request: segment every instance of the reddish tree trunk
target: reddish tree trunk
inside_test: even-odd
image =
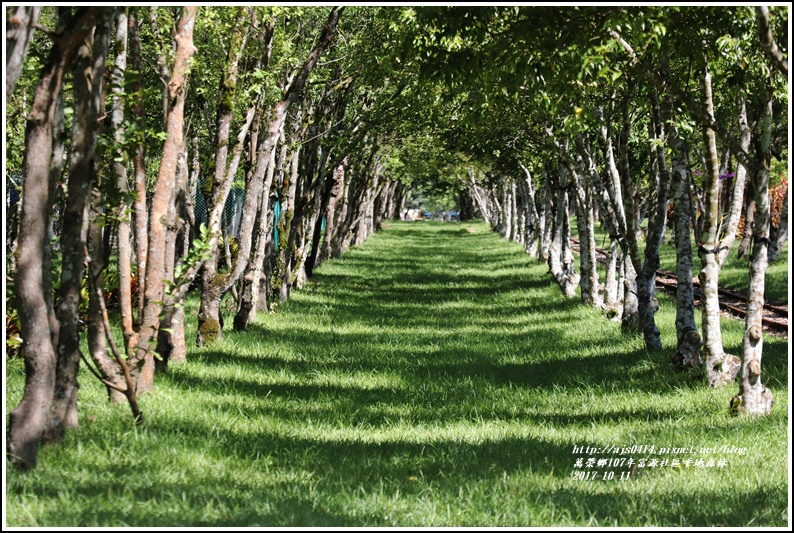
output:
[[[196,49],[192,40],[196,9],[194,5],[183,8],[182,15],[177,25],[175,61],[168,89],[169,95],[169,108],[166,118],[166,131],[168,135],[163,146],[161,162],[151,206],[147,255],[145,301],[140,330],[130,365],[139,392],[145,392],[153,387],[155,349],[164,297],[166,227],[169,202],[172,197],[178,160],[183,144],[183,124],[188,64]]]

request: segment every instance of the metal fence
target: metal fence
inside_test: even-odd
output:
[[[245,188],[232,188],[226,200],[224,211],[224,217],[228,235],[234,238],[239,238],[243,204],[245,199]],[[208,210],[206,202],[200,190],[197,190],[195,201],[195,216],[197,224],[208,223]]]

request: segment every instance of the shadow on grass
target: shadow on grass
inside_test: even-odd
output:
[[[76,440],[92,470],[69,473],[54,472],[31,485],[15,481],[13,494],[51,500],[47,525],[252,526],[559,525],[750,525],[781,525],[782,516],[762,516],[760,508],[786,509],[785,487],[725,489],[725,483],[672,480],[653,486],[648,479],[596,483],[571,481],[575,468],[573,446],[672,443],[691,434],[740,439],[779,432],[780,417],[755,421],[751,427],[699,416],[686,418],[676,397],[708,398],[699,378],[672,373],[671,350],[648,355],[635,338],[620,336],[619,326],[559,295],[544,268],[489,233],[474,233],[458,224],[394,225],[391,231],[374,236],[372,242],[320,267],[312,281],[273,317],[264,316],[244,334],[226,333],[229,343],[192,351],[187,365],[177,366],[157,383],[161,393],[145,397],[147,421],[144,427],[126,431],[123,442],[94,425],[82,429]],[[786,383],[786,347],[771,340],[765,347],[765,380]],[[179,408],[161,404],[174,400]]]

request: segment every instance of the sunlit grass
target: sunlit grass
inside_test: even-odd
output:
[[[777,399],[770,417],[730,418],[726,408],[737,387],[709,391],[696,374],[675,374],[669,361],[675,344],[674,302],[663,297],[658,317],[665,351],[647,354],[640,336],[620,334],[620,326],[574,300],[565,300],[547,275],[547,269],[481,224],[395,223],[340,259],[323,264],[309,284],[272,315],[263,315],[245,335],[226,331],[220,344],[192,348],[196,325],[188,320],[189,362],[156,379],[157,391],[140,399],[147,423],[133,427],[126,407],[108,406],[103,389],[87,373],[81,377],[81,429],[69,435],[64,446],[43,449],[38,469],[24,475],[10,470],[7,477],[7,526],[690,526],[694,525],[781,526],[787,524],[788,369],[786,340],[765,338],[764,378]],[[640,468],[626,481],[601,479],[610,470],[619,478],[627,468],[593,468],[598,480],[575,480],[576,447],[703,447],[736,446],[746,453],[703,453],[692,458],[727,459],[725,467]],[[20,399],[24,376],[20,360],[8,361],[7,410]],[[725,318],[722,329],[726,350],[740,353],[742,324]],[[594,459],[640,458],[643,454],[616,455],[598,452]],[[187,302],[188,317],[195,314],[195,296]],[[686,454],[667,453],[657,457],[684,459]]]

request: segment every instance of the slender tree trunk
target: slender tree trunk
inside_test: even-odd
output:
[[[131,358],[130,364],[138,392],[144,392],[153,388],[154,366],[154,356],[164,298],[166,224],[169,204],[175,184],[178,158],[183,147],[183,125],[188,65],[190,59],[196,51],[192,38],[196,11],[195,6],[188,6],[183,9],[182,15],[177,25],[175,60],[168,89],[169,95],[169,108],[166,117],[166,131],[168,135],[163,145],[162,156],[150,212],[149,239],[147,250],[148,260],[146,271],[145,303],[139,334],[135,343],[135,352]]]
[[[320,266],[323,260],[320,251],[320,247],[323,233],[323,225],[325,221],[325,229],[327,235],[328,229],[327,219],[329,203],[331,199],[331,194],[333,186],[333,171],[329,176],[324,179],[320,193],[320,200],[318,208],[318,215],[313,226],[310,251],[305,264],[305,271],[308,278],[313,276],[314,269]]]
[[[595,232],[595,220],[593,208],[594,200],[591,179],[592,173],[587,171],[581,152],[584,146],[584,141],[580,135],[577,139],[577,147],[574,176],[575,176],[577,226],[580,244],[581,297],[583,304],[599,307],[603,306],[603,300],[600,295],[600,290],[597,266]]]
[[[553,187],[556,191],[554,202],[554,224],[553,237],[549,250],[549,257],[548,261],[550,272],[566,297],[571,298],[576,297],[576,289],[579,283],[579,274],[574,271],[572,252],[570,248],[570,227],[568,219],[568,197],[567,193],[568,181],[567,170],[561,165],[558,171],[559,179],[553,181]]]
[[[540,223],[539,216],[536,204],[536,192],[533,180],[529,170],[521,161],[520,165],[525,174],[525,179],[520,181],[523,191],[525,208],[527,215],[525,226],[525,235],[524,239],[525,249],[528,255],[535,256],[538,250],[538,242],[540,233]]]
[[[746,190],[744,196],[744,223],[743,236],[738,248],[737,257],[740,259],[744,258],[748,253],[754,231],[755,207],[755,197],[752,185],[749,185]]]
[[[621,176],[615,161],[611,132],[611,119],[603,119],[603,109],[599,108],[598,114],[602,121],[601,134],[604,141],[607,171],[603,177],[604,201],[607,207],[605,219],[612,227],[610,231],[612,240],[620,243],[620,251],[614,250],[614,259],[620,258],[619,271],[615,297],[619,304],[607,307],[607,312],[611,313],[613,309],[621,311],[621,322],[624,330],[636,329],[639,319],[634,272],[627,235],[630,231],[627,226],[629,219],[636,220],[624,207],[623,194],[629,194],[629,199],[634,197],[622,189]],[[626,125],[627,97],[624,97],[624,130]],[[609,295],[608,301],[612,294],[611,288],[606,290]],[[636,231],[633,235],[636,242]],[[639,256],[638,248],[635,255]],[[612,281],[608,274],[610,285]]]
[[[622,315],[622,300],[618,296],[618,282],[616,277],[618,269],[618,264],[622,261],[619,243],[617,239],[612,239],[608,250],[605,277],[604,294],[604,308],[609,318],[616,319]]]
[[[707,126],[703,126],[703,138],[706,149],[704,183],[705,202],[703,242],[697,243],[701,264],[699,275],[701,288],[702,310],[703,348],[707,381],[711,387],[719,387],[730,383],[735,377],[739,370],[740,361],[738,357],[724,353],[721,333],[718,285],[720,266],[719,258],[720,246],[718,231],[719,215],[719,165],[715,132]],[[710,73],[707,62],[704,62],[701,86],[706,112],[713,117],[714,113]]]
[[[251,26],[255,26],[255,21],[250,25],[246,24],[245,18],[252,16],[253,10],[240,10],[235,25],[235,30],[230,41],[225,72],[221,80],[216,117],[215,154],[215,171],[209,197],[208,207],[209,257],[204,263],[201,271],[202,285],[197,342],[200,346],[218,340],[222,334],[220,307],[222,298],[228,288],[223,275],[218,273],[221,238],[228,246],[228,238],[222,238],[222,221],[224,217],[225,205],[239,165],[247,134],[256,114],[256,103],[252,102],[248,109],[244,122],[241,127],[230,158],[229,149],[230,128],[233,116],[239,66]],[[226,259],[231,262],[230,253],[226,252]],[[244,204],[251,204],[250,198]],[[258,203],[259,198],[253,200]]]
[[[763,348],[762,314],[764,301],[765,273],[768,265],[767,258],[769,239],[770,204],[768,191],[773,123],[773,95],[771,87],[768,87],[768,98],[761,120],[761,137],[754,140],[757,166],[753,170],[753,186],[756,200],[757,222],[755,226],[749,272],[750,280],[743,346],[739,392],[731,401],[731,411],[736,413],[757,414],[770,414],[773,403],[773,396],[770,390],[763,386],[761,379],[761,364]]]
[[[177,246],[186,228],[186,199],[188,187],[188,175],[186,143],[183,143],[181,152],[178,158],[177,168],[173,193],[168,209],[168,219],[165,249],[165,265],[164,278],[170,287],[175,287],[175,269],[178,259]],[[164,306],[162,319],[158,334],[157,352],[159,356],[155,366],[166,373],[170,362],[184,362],[187,356],[184,327],[184,307],[176,304],[170,299],[166,299]]]
[[[117,404],[122,403],[128,399],[122,391],[126,390],[123,369],[115,359],[108,356],[107,338],[102,315],[102,303],[99,298],[104,299],[103,289],[105,285],[104,273],[106,268],[104,244],[102,233],[103,225],[96,219],[90,223],[88,230],[88,259],[89,297],[87,333],[90,355],[99,375],[99,379],[106,385],[110,402]],[[97,182],[92,193],[92,210],[98,213],[105,204],[104,198],[100,190],[101,175],[97,174]]]
[[[142,320],[145,301],[144,297],[146,286],[146,274],[148,253],[148,217],[145,154],[145,143],[142,137],[134,150],[133,165],[135,192],[133,203],[133,215],[135,244],[137,301],[135,306],[137,313],[137,324],[139,327]],[[136,8],[131,8],[129,15],[129,36],[130,68],[137,73],[142,73],[142,63],[140,37]],[[143,100],[143,87],[140,74],[132,77],[130,88],[132,92],[133,103],[132,110],[136,128],[140,132],[145,132],[145,112]],[[134,352],[135,335],[130,335],[126,342],[127,354]]]
[[[279,292],[279,301],[283,303],[289,298],[289,293],[293,262],[293,249],[295,242],[297,225],[299,221],[295,219],[298,185],[298,170],[300,151],[299,147],[293,151],[290,160],[290,172],[287,182],[285,202],[282,212],[282,219],[284,224],[280,232],[283,237],[284,246],[280,246],[281,280]],[[297,142],[298,136],[293,137],[293,143]]]
[[[540,246],[538,254],[538,262],[546,262],[549,260],[552,237],[554,225],[553,222],[553,198],[551,186],[552,175],[547,166],[544,169],[545,179],[544,184],[541,190],[542,194],[542,203],[543,207],[539,230],[540,236]]]
[[[322,261],[329,259],[332,255],[332,246],[338,232],[337,202],[342,195],[344,190],[345,168],[348,163],[347,157],[334,169],[330,178],[331,182],[327,185],[330,189],[330,195],[326,212],[326,228],[325,237],[320,257]]]
[[[84,274],[84,250],[87,238],[89,201],[93,178],[93,170],[97,133],[97,122],[102,96],[102,84],[105,62],[109,45],[110,19],[106,16],[98,21],[96,36],[89,34],[79,48],[74,69],[74,117],[72,125],[70,166],[61,238],[62,260],[60,303],[57,309],[57,317],[60,324],[55,390],[48,426],[43,441],[60,442],[66,431],[78,426],[77,401],[79,384],[76,378],[82,353],[80,347],[80,323],[81,285]]]
[[[115,21],[115,60],[111,75],[111,90],[112,94],[110,116],[112,134],[117,147],[111,167],[117,191],[122,199],[129,195],[127,168],[124,159],[125,154],[122,145],[125,137],[124,120],[124,86],[127,58],[127,40],[128,26],[127,9],[117,9]],[[129,206],[126,200],[122,200],[119,206],[118,219],[118,266],[120,311],[125,348],[134,332],[132,306],[132,235],[130,223]]]
[[[669,174],[662,146],[656,145],[652,152],[656,163],[656,172],[657,176],[654,194],[656,200],[653,211],[649,215],[647,234],[643,263],[637,278],[638,298],[640,321],[647,349],[658,351],[662,349],[661,336],[658,328],[655,323],[655,313],[658,308],[658,302],[655,295],[655,286],[656,272],[660,266],[659,248],[663,240],[668,202],[668,192]],[[654,130],[652,133],[656,141],[662,142],[663,135],[658,96],[654,92],[653,97]]]
[[[260,204],[255,224],[254,247],[255,253],[247,266],[242,280],[243,284],[240,293],[239,304],[234,320],[234,330],[239,331],[245,331],[250,324],[255,320],[260,297],[260,287],[264,264],[266,258],[267,244],[271,237],[272,227],[269,221],[271,213],[270,206],[271,186],[275,170],[275,161],[276,147],[272,148],[268,164],[268,168],[264,186],[263,186]]]
[[[677,350],[672,360],[675,368],[679,370],[701,366],[700,353],[702,340],[697,328],[694,315],[693,268],[691,237],[691,215],[688,150],[680,136],[673,120],[674,101],[668,96],[665,108],[665,121],[668,125],[667,145],[672,149],[672,167],[671,174],[674,209],[674,232],[676,248],[676,275],[677,279],[676,300],[676,316]]]

